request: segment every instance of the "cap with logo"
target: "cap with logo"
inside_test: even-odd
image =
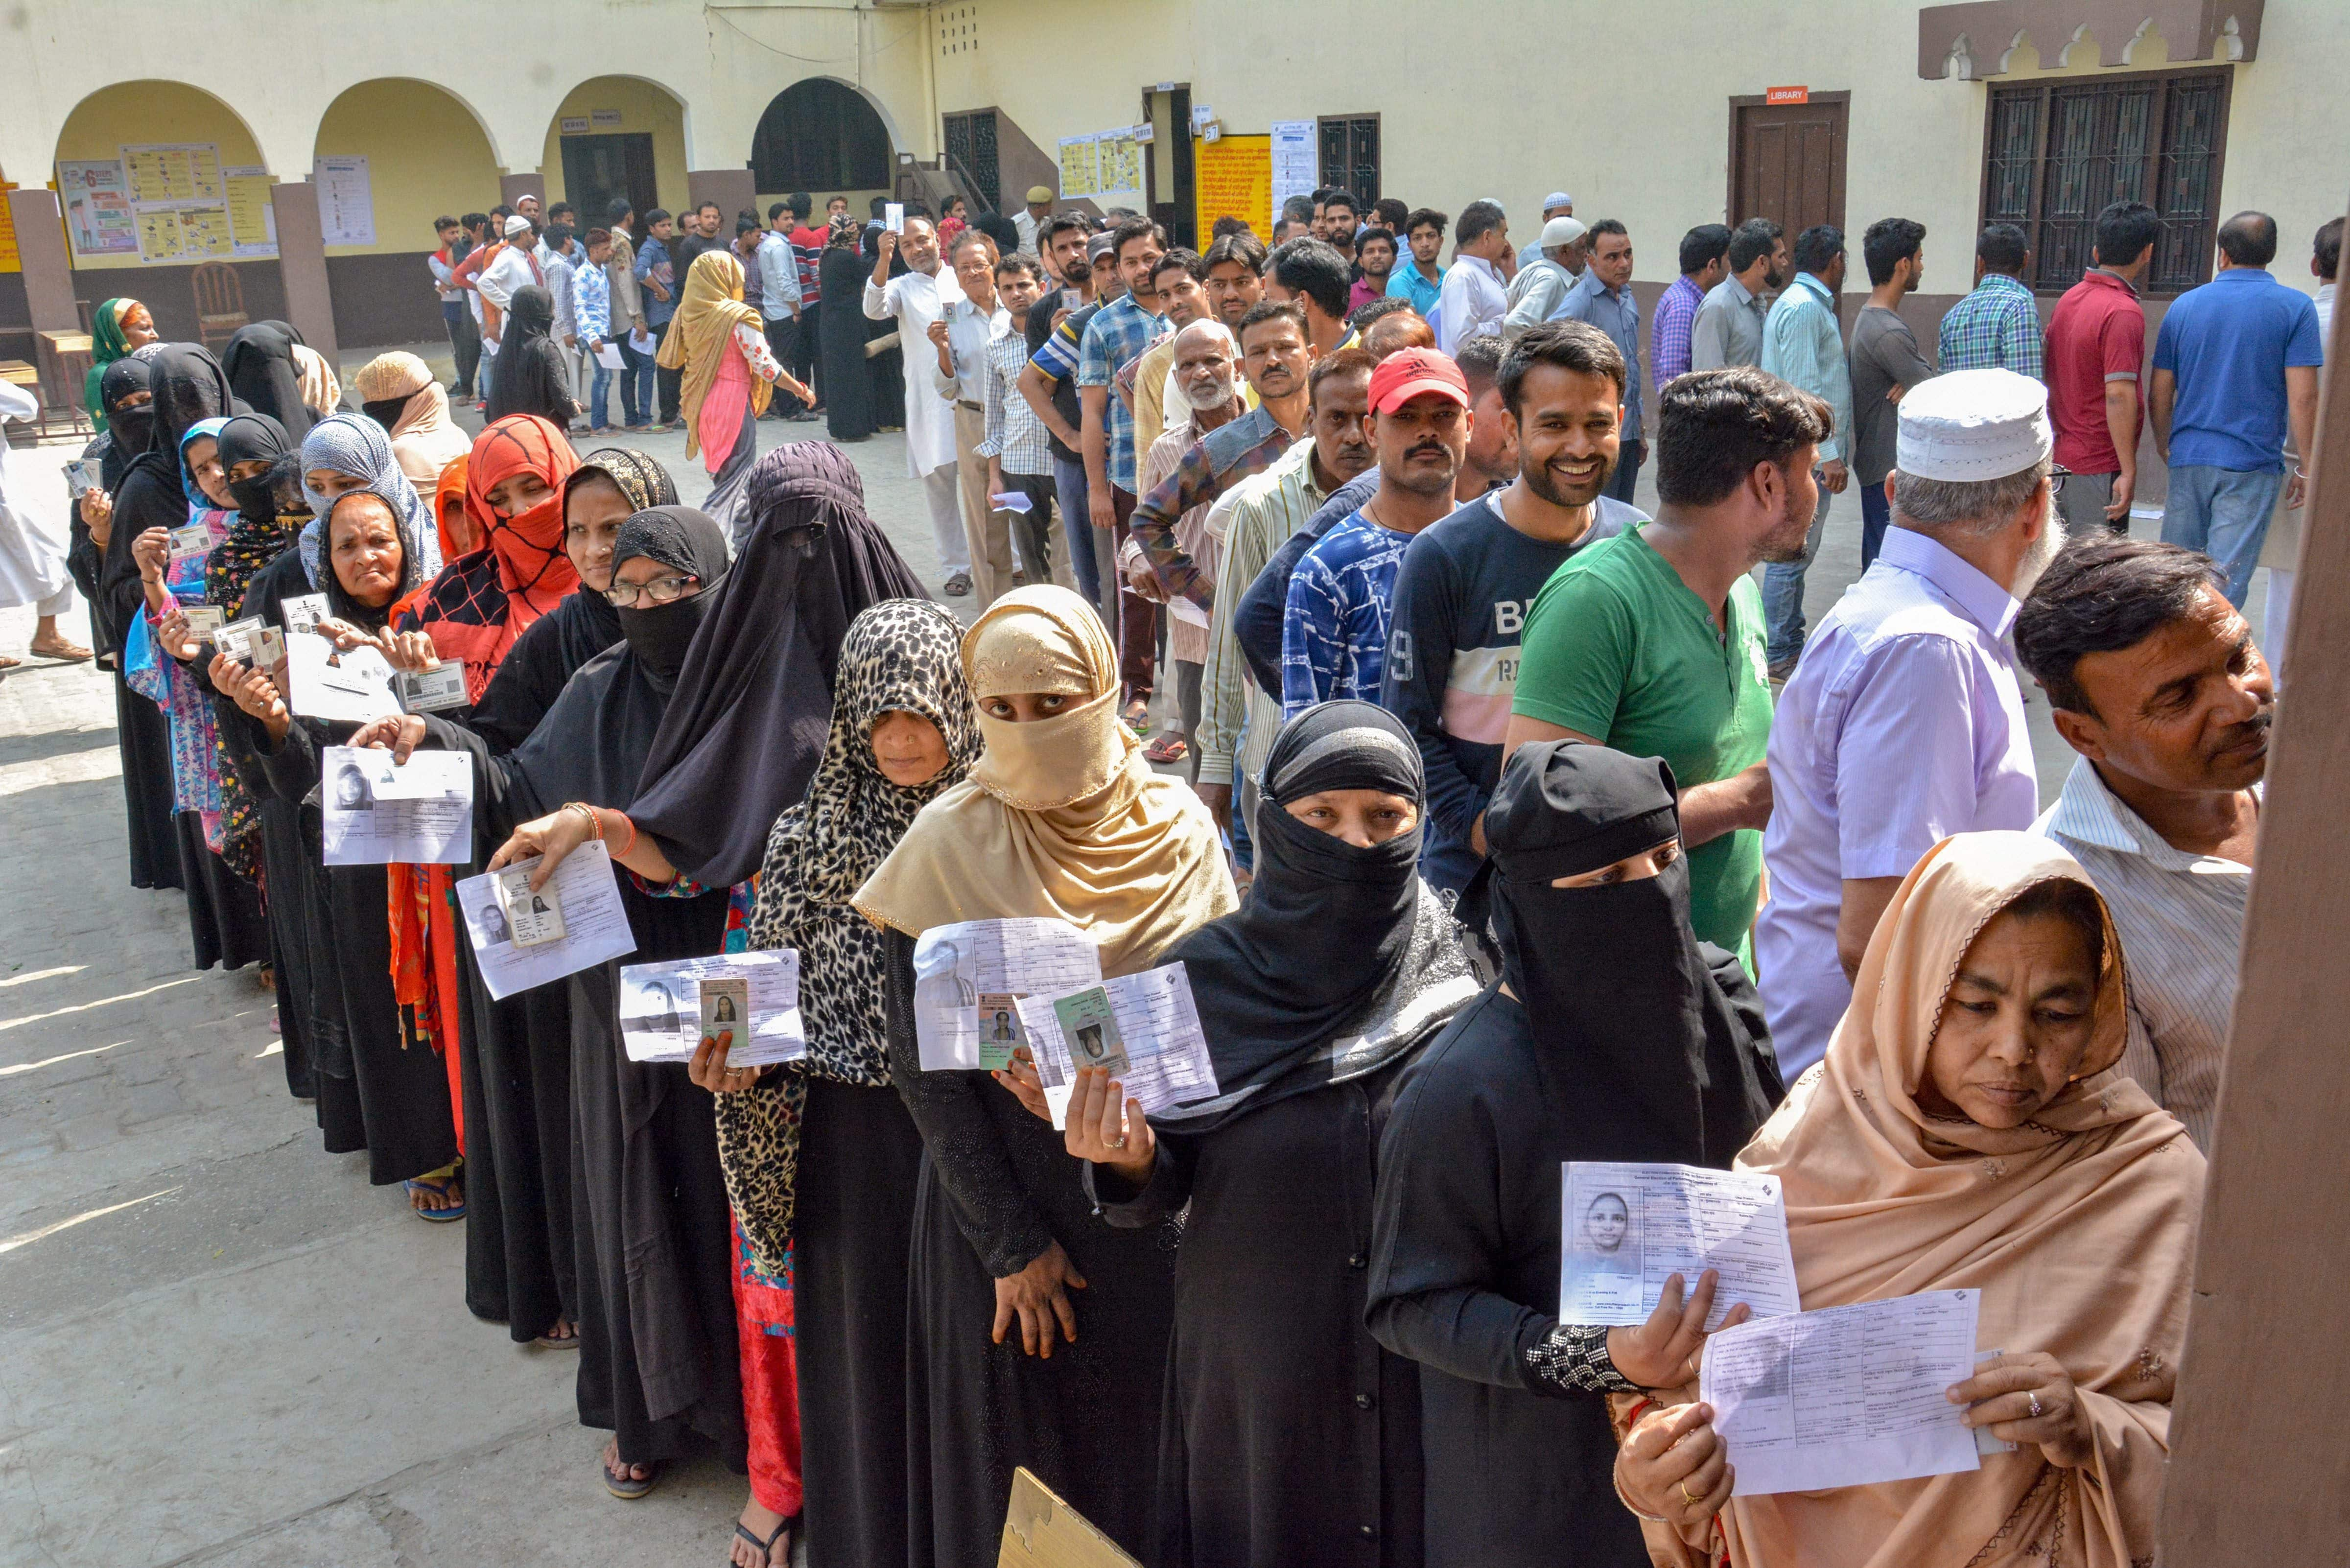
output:
[[[1442,395],[1465,409],[1471,401],[1465,379],[1453,358],[1435,349],[1409,347],[1388,357],[1373,371],[1369,391],[1369,409],[1376,413],[1390,413],[1410,399],[1426,394]]]

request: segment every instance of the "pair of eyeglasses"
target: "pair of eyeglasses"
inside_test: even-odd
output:
[[[654,578],[641,586],[618,583],[603,591],[608,602],[617,607],[633,607],[644,600],[658,605],[673,602],[683,595],[689,586],[699,582],[699,578],[691,575],[678,575]]]
[[[2072,471],[2060,464],[2054,464],[2049,472],[2049,483],[2052,497],[2061,494],[2068,479],[2072,476]]]

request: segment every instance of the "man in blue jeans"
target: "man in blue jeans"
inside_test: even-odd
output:
[[[1847,461],[1853,425],[1851,382],[1836,306],[1846,268],[1846,244],[1840,229],[1823,223],[1802,231],[1792,252],[1796,275],[1771,308],[1764,328],[1760,369],[1826,402],[1831,412],[1832,430],[1817,445],[1818,499],[1800,558],[1765,565],[1762,579],[1769,678],[1783,681],[1794,670],[1804,642],[1804,587],[1805,567],[1816,553],[1834,494],[1843,493],[1850,480]]]
[[[2266,270],[2277,250],[2277,225],[2270,215],[2248,210],[2227,220],[2218,232],[2218,270],[2212,282],[2181,295],[2163,318],[2156,344],[2148,400],[2156,448],[2170,466],[2161,538],[2213,556],[2228,573],[2227,598],[2241,609],[2282,487],[2289,508],[2302,505],[2306,479],[2297,466],[2288,478],[2282,455],[2289,423],[2297,453],[2313,451],[2323,345],[2315,306],[2308,296],[2276,282]]]

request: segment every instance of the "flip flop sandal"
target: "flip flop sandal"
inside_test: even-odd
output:
[[[736,1536],[757,1548],[763,1552],[769,1568],[779,1568],[779,1560],[775,1552],[775,1543],[791,1532],[799,1520],[796,1515],[781,1521],[772,1535],[763,1542],[737,1519],[734,1528]],[[781,1562],[782,1568],[787,1568],[789,1552],[787,1548]]]
[[[1188,743],[1182,737],[1170,733],[1162,735],[1145,749],[1146,760],[1154,764],[1167,764],[1181,762],[1188,754]]]
[[[403,1184],[413,1203],[414,1196],[420,1191],[446,1199],[456,1179],[452,1177],[440,1179],[408,1179]],[[428,1222],[445,1223],[463,1220],[466,1207],[461,1200],[453,1206],[433,1209],[411,1206],[416,1217]]]
[[[573,1333],[569,1336],[557,1338],[543,1334],[535,1337],[532,1344],[538,1348],[553,1350],[577,1350],[580,1346],[580,1336],[575,1324]]]
[[[662,1467],[660,1461],[653,1461],[647,1468],[653,1473],[640,1480],[617,1474],[599,1459],[598,1465],[606,1489],[613,1496],[623,1501],[639,1501],[657,1489],[662,1478]]]

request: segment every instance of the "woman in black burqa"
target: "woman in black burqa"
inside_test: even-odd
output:
[[[575,399],[563,349],[553,341],[554,306],[550,292],[535,284],[515,290],[506,310],[506,318],[485,411],[486,423],[515,414],[531,414],[545,418],[562,431],[581,410]]]
[[[234,393],[255,412],[275,418],[296,450],[320,415],[307,407],[302,396],[301,375],[293,349],[304,342],[298,331],[284,321],[270,320],[251,323],[236,330],[224,348],[221,363]]]
[[[1496,1568],[1555,1564],[1564,1550],[1588,1563],[1638,1563],[1648,1560],[1637,1521],[1616,1497],[1611,1478],[1616,1444],[1603,1395],[1685,1377],[1711,1294],[1701,1285],[1683,1310],[1673,1291],[1639,1329],[1561,1324],[1555,1315],[1561,1273],[1563,1161],[1672,1162],[1725,1169],[1779,1099],[1782,1088],[1757,996],[1733,955],[1700,943],[1691,931],[1672,774],[1664,763],[1571,741],[1522,746],[1509,760],[1485,816],[1503,975],[1451,1023],[1411,1071],[1383,1137],[1374,1210],[1367,1324],[1383,1345],[1420,1364],[1428,1563]]]
[[[1349,1562],[1414,1568],[1422,1561],[1419,1368],[1381,1347],[1362,1325],[1378,1141],[1409,1065],[1478,990],[1446,907],[1418,876],[1424,793],[1420,756],[1406,728],[1374,703],[1320,703],[1284,725],[1263,770],[1264,799],[1254,826],[1258,871],[1243,908],[1184,938],[1166,957],[1184,965],[1216,1072],[1217,1095],[1119,1127],[1113,1087],[1101,1074],[1085,1074],[1070,1106],[1067,1140],[1112,1226],[1144,1227],[1189,1209],[1179,1252],[1151,1562],[1168,1567]]]

